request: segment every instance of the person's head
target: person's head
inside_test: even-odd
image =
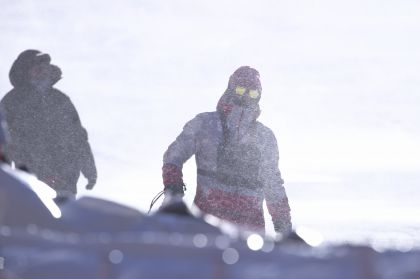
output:
[[[51,59],[48,54],[44,54],[37,50],[24,50],[17,58],[14,62],[9,73],[9,77],[12,85],[17,88],[26,87],[34,87],[43,90],[51,87],[61,79],[61,75],[62,73],[59,67],[51,64]]]
[[[243,105],[257,104],[261,97],[262,88],[261,85],[259,72],[255,69],[248,66],[241,66],[231,75],[229,81],[228,86],[227,93],[234,97],[234,101],[238,104]]]

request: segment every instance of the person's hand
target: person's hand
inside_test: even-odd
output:
[[[183,199],[183,195],[179,194],[174,195],[170,194],[165,194],[162,202],[161,207],[163,207],[167,205],[176,201],[179,201]]]
[[[88,190],[92,190],[94,186],[96,183],[96,179],[89,179],[88,182],[88,184],[84,187]]]
[[[181,168],[176,165],[172,164],[165,164],[162,168],[162,174],[164,187],[164,191],[165,197],[170,196],[179,196],[183,197],[184,195],[184,191],[186,190],[185,185],[182,178],[183,176]]]
[[[285,237],[286,236],[292,232],[292,225],[289,221],[285,220],[276,220],[278,221],[274,222],[274,228],[277,235],[281,237]]]
[[[165,197],[170,196],[174,197],[175,196],[180,196],[181,198],[184,196],[184,192],[186,189],[184,184],[180,185],[171,185],[165,186],[164,191]]]
[[[165,186],[164,191],[164,199],[161,205],[161,209],[162,208],[171,203],[182,200],[184,195],[184,185],[171,185],[169,186]]]

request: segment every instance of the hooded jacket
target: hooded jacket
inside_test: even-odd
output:
[[[61,78],[61,72],[58,67],[49,64],[49,56],[34,50],[29,50],[22,53],[15,62],[10,70],[10,80],[14,87],[1,101],[2,107],[11,141],[6,147],[6,156],[19,167],[24,167],[34,174],[41,180],[57,191],[59,195],[76,194],[77,190],[77,182],[81,171],[88,180],[96,181],[97,174],[93,156],[89,145],[86,131],[82,126],[77,112],[69,97],[51,86]],[[29,82],[29,71],[39,63],[45,63],[52,71],[54,75],[52,81],[41,89],[34,86]]]
[[[272,131],[257,120],[260,113],[258,104],[247,106],[236,104],[232,98],[229,88],[220,99],[216,111],[199,114],[185,125],[181,133],[165,152],[163,160],[165,170],[170,165],[182,171],[183,164],[194,154],[197,166],[197,188],[194,203],[204,212],[252,230],[263,232],[265,227],[263,209],[263,200],[265,200],[276,231],[286,233],[291,230],[290,208],[278,165],[279,156],[276,139]]]

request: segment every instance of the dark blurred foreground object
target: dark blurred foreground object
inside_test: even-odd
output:
[[[56,229],[58,224],[57,218],[61,216],[60,210],[53,201],[55,193],[50,187],[39,181],[33,176],[21,171],[13,170],[7,165],[3,163],[0,166],[0,226],[4,226],[21,228],[25,228],[31,224],[37,224],[37,226]]]
[[[77,182],[81,172],[88,180],[87,189],[92,189],[97,180],[97,172],[86,131],[82,126],[77,112],[69,97],[53,87],[61,78],[61,69],[51,63],[51,57],[36,50],[26,50],[19,55],[12,65],[9,75],[11,83],[14,87],[1,101],[3,111],[11,139],[6,148],[6,155],[18,168],[24,167],[34,174],[41,180],[56,190],[59,196],[74,197],[77,192]]]
[[[49,278],[72,279],[122,279],[157,278],[252,279],[256,278],[317,279],[373,279],[392,278],[407,279],[420,278],[420,251],[413,251],[405,253],[394,251],[379,253],[368,247],[359,247],[345,246],[314,249],[308,246],[296,245],[292,241],[283,245],[277,245],[271,242],[259,242],[261,238],[251,234],[246,241],[224,234],[216,227],[210,226],[200,218],[178,214],[181,207],[178,201],[173,205],[168,204],[164,212],[159,212],[151,216],[144,215],[133,209],[111,202],[93,198],[83,198],[65,204],[57,229],[36,224],[21,227],[0,225],[0,258],[2,265],[0,272],[0,279],[42,279]],[[33,212],[38,211],[39,201],[31,204]],[[13,210],[7,213],[13,215]]]

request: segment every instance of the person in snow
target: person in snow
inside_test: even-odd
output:
[[[91,190],[96,183],[97,172],[92,152],[88,140],[86,131],[82,126],[77,112],[69,97],[53,87],[61,78],[62,73],[59,67],[51,64],[51,57],[36,50],[26,50],[19,55],[12,65],[9,75],[10,81],[14,88],[3,97],[1,104],[11,139],[5,150],[7,158],[14,162],[16,167],[23,168],[33,173],[41,180],[57,191],[58,198],[75,198],[77,191],[77,183],[81,172],[89,180],[86,189]]]
[[[182,166],[191,156],[195,155],[197,167],[197,188],[194,203],[202,211],[255,231],[264,232],[265,227],[263,211],[263,200],[265,199],[276,232],[286,234],[291,231],[291,224],[290,209],[278,164],[279,157],[276,139],[272,131],[256,120],[260,114],[259,102],[261,97],[262,89],[258,71],[248,66],[241,66],[230,77],[227,89],[218,102],[216,111],[199,114],[185,125],[181,133],[165,152],[163,160],[163,180],[165,196],[183,196],[185,188],[183,181]]]

